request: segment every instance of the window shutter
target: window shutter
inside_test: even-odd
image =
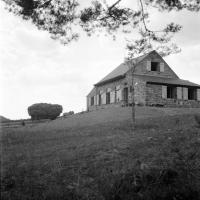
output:
[[[182,99],[182,87],[177,87],[177,99]]]
[[[151,61],[147,61],[147,71],[151,71]]]
[[[123,93],[123,89],[120,89],[119,92],[120,101],[121,101],[123,96],[122,97]]]
[[[113,92],[110,92],[110,103],[115,103],[115,91],[111,91]]]
[[[188,88],[183,88],[183,98],[184,100],[188,100]]]
[[[97,95],[95,95],[94,98],[94,105],[97,105]]]
[[[99,95],[97,95],[96,98],[96,105],[99,105]]]
[[[121,89],[117,91],[117,102],[118,102],[122,100],[122,90]]]
[[[200,101],[200,89],[197,89],[197,100]]]
[[[160,64],[160,72],[164,72],[164,63],[162,61]]]
[[[162,86],[162,98],[165,99],[167,98],[167,86]]]
[[[88,97],[88,105],[91,106],[91,97]]]
[[[103,93],[102,96],[102,104],[106,104],[106,93]]]

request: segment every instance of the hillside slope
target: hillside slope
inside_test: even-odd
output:
[[[2,199],[17,200],[33,199],[36,200],[44,199],[89,200],[95,199],[100,200],[112,200],[116,199],[123,200],[135,199],[142,200],[169,200],[173,199],[182,200],[198,200],[200,193],[200,130],[194,118],[193,114],[195,110],[178,110],[178,116],[176,109],[141,108],[137,109],[137,123],[136,128],[133,132],[127,108],[120,108],[122,109],[103,110],[96,112],[92,112],[80,115],[76,115],[71,118],[61,119],[31,127],[27,126],[22,128],[12,129],[5,129],[2,134],[1,140],[2,146],[1,156],[2,176]]]
[[[0,123],[5,122],[7,122],[11,120],[5,117],[0,115]]]
[[[76,114],[71,116],[67,118],[60,118],[56,120],[46,123],[42,124],[38,126],[38,129],[43,128],[57,129],[61,130],[66,128],[75,127],[79,127],[90,126],[98,124],[103,124],[109,122],[114,122],[112,123],[120,122],[128,120],[131,120],[131,108],[129,107],[115,107],[113,108],[105,109],[101,109],[99,110],[81,114]],[[146,107],[136,107],[136,119],[158,118],[160,117],[169,116],[179,115],[190,114],[200,113],[200,108],[166,108]]]

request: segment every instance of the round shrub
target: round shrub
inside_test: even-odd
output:
[[[34,104],[28,107],[28,113],[31,117],[32,120],[49,119],[53,120],[54,119],[55,119],[61,114],[63,109],[61,105],[55,104],[39,103],[35,103],[37,104]]]
[[[63,117],[68,117],[72,115],[74,115],[74,111],[71,111],[63,113]]]

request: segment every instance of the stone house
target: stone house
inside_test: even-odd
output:
[[[131,92],[133,91],[132,88],[134,85],[134,99],[136,105],[153,106],[180,107],[200,107],[200,85],[193,83],[189,81],[180,79],[177,75],[164,60],[156,51],[152,51],[149,53],[131,60],[127,62],[123,63],[116,68],[110,73],[101,80],[95,84],[93,89],[91,91],[87,96],[87,111],[113,106],[128,106],[132,104]]]

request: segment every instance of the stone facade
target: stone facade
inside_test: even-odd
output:
[[[137,62],[131,62],[127,63],[132,66],[128,68],[125,74],[123,69],[120,73],[120,66],[115,70],[109,74],[108,78],[104,77],[103,81],[98,82],[87,96],[87,110],[93,110],[110,107],[117,106],[128,106],[132,104],[131,91],[132,93],[132,87],[134,87],[134,100],[136,105],[158,106],[183,107],[200,107],[200,85],[195,84],[188,81],[181,80],[157,52],[154,51],[144,56]]]
[[[162,58],[159,54],[155,53],[157,54],[152,53],[144,59],[139,63],[137,65],[135,71],[136,74],[148,75],[160,77],[173,78],[178,78],[178,77],[175,73],[170,67]],[[150,68],[149,70],[147,65],[151,62],[157,62],[162,64],[163,68],[163,70],[155,71],[151,71]]]
[[[93,88],[93,89],[89,94],[87,98],[87,106],[88,110],[93,110],[100,109],[112,106],[121,106],[122,104],[122,86],[123,88],[126,83],[126,81],[125,79],[121,79],[121,80],[114,81],[110,83],[97,87]],[[105,99],[106,98],[105,96],[108,90],[112,91],[114,94],[114,101],[112,101],[108,104],[106,104]],[[91,105],[90,98],[93,97],[94,97],[94,103],[95,104]],[[96,96],[101,95],[101,103],[99,103],[99,97]]]
[[[148,84],[146,86],[146,94],[147,92],[146,99],[146,105],[153,106],[159,106],[176,107],[200,107],[200,99],[198,100],[193,100],[185,99],[183,98],[183,94],[182,92],[182,96],[179,100],[176,95],[176,98],[171,98],[163,97],[162,94],[162,85]],[[181,88],[182,90],[186,87],[178,87],[176,88]],[[200,91],[200,89],[197,89],[197,91]]]

